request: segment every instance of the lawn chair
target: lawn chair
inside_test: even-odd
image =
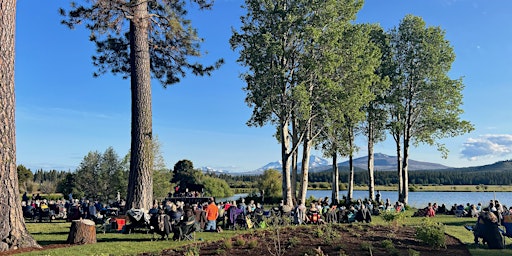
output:
[[[195,231],[199,230],[198,225],[196,221],[194,216],[192,216],[185,219],[178,223],[178,224],[174,229],[174,235],[173,240],[188,240],[195,241]]]

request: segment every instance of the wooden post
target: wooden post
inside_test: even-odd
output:
[[[96,229],[94,221],[86,219],[81,219],[79,220],[73,220],[71,226],[67,241],[68,244],[93,244],[97,242],[96,235]]]

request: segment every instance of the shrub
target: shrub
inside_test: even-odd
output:
[[[251,239],[248,243],[248,247],[251,249],[256,248],[258,244],[258,241],[255,239]]]
[[[437,248],[441,247],[446,248],[446,243],[445,228],[443,224],[434,222],[429,218],[424,218],[421,224],[416,229],[416,238],[433,247]]]
[[[235,245],[238,246],[244,246],[246,242],[242,237],[240,237],[235,240]]]
[[[230,239],[225,239],[222,244],[222,247],[225,249],[231,249],[233,246],[232,240]]]

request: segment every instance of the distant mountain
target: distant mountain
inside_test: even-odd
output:
[[[255,170],[247,172],[235,172],[227,170],[221,170],[208,167],[202,167],[201,169],[205,172],[226,173],[234,175],[260,175],[266,170],[271,169],[282,170],[282,161],[274,161],[276,162],[271,162]],[[391,156],[377,152],[374,156],[375,170],[378,171],[391,171],[396,170],[396,156]],[[310,158],[309,172],[320,172],[332,169],[331,160],[312,155]],[[440,164],[418,161],[409,159],[409,171],[420,170],[435,170],[448,169],[452,168]],[[354,167],[365,170],[367,169],[367,162],[368,156],[353,159]],[[349,161],[338,163],[338,167],[344,167],[344,169],[349,166]],[[302,163],[299,163],[299,170]],[[508,163],[512,165],[512,162]]]
[[[375,170],[380,171],[389,171],[396,170],[396,156],[391,156],[384,154],[380,153],[376,153],[374,156],[374,165]],[[409,159],[409,171],[420,170],[433,170],[448,169],[452,167],[450,167],[439,164],[434,163],[424,162]],[[326,159],[315,156],[311,156],[310,161],[310,172],[319,172],[327,170],[332,168],[331,161]],[[263,171],[271,168],[281,170],[282,166],[281,161],[270,163],[250,173],[263,173]],[[354,167],[366,170],[367,166],[368,156],[356,158],[353,161]],[[338,164],[338,166],[343,167],[348,167],[350,161],[346,161]]]
[[[387,171],[396,170],[397,162],[397,156],[391,156],[384,154],[380,153],[376,153],[374,156],[374,169],[378,171]],[[439,164],[434,163],[424,162],[409,159],[409,171],[420,170],[433,170],[448,169],[452,167],[450,167]],[[357,158],[353,160],[354,166],[366,170],[368,165],[368,156]],[[349,160],[338,164],[340,166],[349,166]]]

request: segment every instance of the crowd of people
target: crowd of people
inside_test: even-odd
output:
[[[80,219],[90,219],[96,222],[103,221],[104,217],[117,215],[124,207],[125,202],[121,199],[105,203],[98,200],[78,199],[74,199],[70,193],[68,200],[63,198],[55,200],[43,198],[38,194],[29,198],[26,192],[22,195],[22,209],[24,217],[28,219],[37,220],[41,222],[45,220],[51,221],[55,219],[63,219],[70,221]]]

